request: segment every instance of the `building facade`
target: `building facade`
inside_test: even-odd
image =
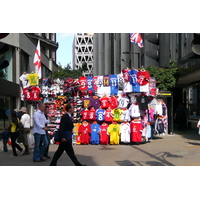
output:
[[[93,36],[89,35],[85,33],[76,33],[74,37],[73,46],[73,69],[77,69],[82,68],[83,63],[86,63],[89,70],[92,70],[93,68]]]
[[[42,77],[48,77],[53,71],[57,70],[56,57],[56,51],[58,47],[58,43],[56,43],[56,33],[44,33],[46,34],[40,33],[33,34],[19,33],[11,33],[3,39],[0,39],[0,44],[7,44],[9,47],[9,51],[5,52],[3,56],[9,63],[8,67],[0,70],[0,129],[2,129],[8,122],[11,116],[11,112],[16,108],[18,109],[23,106],[27,106],[26,102],[21,100],[20,96],[21,92],[21,82],[18,78],[25,72],[30,73],[35,70],[33,63],[34,56],[38,40],[40,40],[41,49],[42,71]],[[5,111],[10,111],[9,114]],[[39,80],[42,81],[42,79]]]
[[[130,33],[96,33],[94,36],[94,58],[93,75],[101,75],[118,74],[125,67],[138,69],[149,66],[153,66],[165,68],[169,68],[169,60],[175,60],[177,63],[179,68],[183,68],[187,73],[181,76],[177,81],[177,85],[173,93],[173,110],[178,106],[178,102],[182,102],[186,107],[188,114],[188,121],[195,124],[198,118],[200,118],[200,107],[198,103],[200,100],[199,95],[200,97],[200,56],[194,53],[192,49],[192,43],[195,37],[194,33],[141,33],[145,47],[141,48],[130,42]],[[173,112],[171,115],[173,119]]]

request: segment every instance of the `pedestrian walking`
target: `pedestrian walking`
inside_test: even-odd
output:
[[[179,103],[178,106],[179,107],[175,110],[174,119],[176,119],[178,124],[178,130],[181,131],[185,130],[186,128],[186,118],[187,114],[186,116],[186,111],[182,103]]]
[[[46,133],[46,137],[48,142],[47,147],[44,154],[44,157],[49,159],[52,158],[48,155],[50,142],[50,136],[47,130]],[[45,108],[44,113],[47,120],[48,120],[49,106],[45,106]]]
[[[10,134],[12,146],[13,155],[16,156],[18,156],[16,151],[16,147],[20,152],[20,156],[21,155],[24,153],[24,149],[17,144],[16,141],[19,136],[19,126],[20,126],[19,124],[20,122],[18,118],[17,119],[17,115],[16,111],[13,111],[12,116],[12,121],[10,123]]]
[[[7,142],[8,144],[9,134],[9,130],[8,132],[9,128],[7,125],[4,129],[5,130],[1,133],[0,134],[2,137],[3,145],[3,149],[4,153],[8,153]]]
[[[72,132],[74,125],[73,126],[72,116],[74,112],[74,108],[73,105],[67,103],[66,108],[67,113],[63,115],[61,119],[59,131],[60,137],[60,143],[57,150],[54,155],[52,161],[51,160],[50,166],[56,166],[57,164],[58,159],[60,158],[64,151],[65,151],[72,161],[76,166],[85,166],[79,162],[75,155],[74,150],[72,146],[72,136],[73,132]]]
[[[28,142],[28,138],[27,136],[30,132],[30,117],[28,113],[27,115],[27,108],[25,107],[23,107],[19,110],[22,112],[21,121],[20,119],[22,126],[23,124],[23,128],[21,129],[22,135],[22,142],[25,148],[25,153],[24,151],[23,155],[29,155],[30,153],[29,154]]]
[[[46,119],[45,114],[44,116],[45,104],[41,103],[39,103],[38,108],[38,110],[34,113],[33,117],[34,121],[34,125],[33,132],[35,143],[34,147],[33,160],[34,162],[38,162],[45,161],[44,154],[47,147],[48,143],[46,136],[46,132],[44,132],[48,130],[48,128],[46,126],[46,124],[50,123],[50,121]]]

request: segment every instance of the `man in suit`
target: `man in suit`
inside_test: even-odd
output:
[[[56,166],[58,160],[65,150],[67,154],[70,158],[74,164],[74,165],[79,166],[84,166],[79,162],[74,153],[74,151],[72,145],[72,131],[74,127],[73,123],[71,118],[74,112],[74,108],[73,105],[69,104],[67,104],[66,109],[67,113],[61,118],[60,127],[59,131],[61,140],[58,148],[54,155],[52,160],[50,164],[50,166]]]

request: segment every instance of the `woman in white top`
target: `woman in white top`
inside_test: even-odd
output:
[[[19,110],[23,113],[21,118],[21,122],[23,126],[22,135],[22,141],[25,148],[25,151],[23,155],[27,155],[31,154],[29,152],[28,143],[28,139],[27,134],[31,133],[30,132],[30,116],[26,113],[27,111],[28,110],[24,107],[23,107]]]

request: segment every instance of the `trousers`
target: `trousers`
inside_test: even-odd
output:
[[[58,159],[60,158],[64,151],[65,151],[70,158],[76,167],[77,166],[82,166],[82,165],[78,160],[75,155],[72,145],[72,140],[68,140],[67,142],[61,142],[57,150],[54,155],[50,164],[50,166],[56,166],[57,164]]]

